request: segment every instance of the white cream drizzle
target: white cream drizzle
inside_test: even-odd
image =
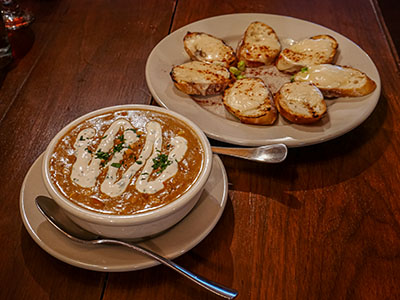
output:
[[[93,128],[89,128],[81,131],[78,135],[74,145],[76,160],[72,167],[71,180],[77,184],[83,187],[90,187],[94,185],[95,181],[94,179],[98,176],[100,160],[92,159],[92,155],[86,150],[95,134],[95,130]]]
[[[146,124],[146,128],[147,134],[145,144],[136,162],[125,171],[119,180],[116,176],[119,168],[112,165],[118,164],[122,161],[124,154],[128,149],[128,146],[134,144],[138,138],[131,125],[126,119],[119,119],[113,123],[105,133],[101,142],[94,153],[89,153],[87,149],[95,135],[95,130],[92,128],[82,130],[78,135],[74,145],[76,160],[72,168],[71,176],[71,180],[82,187],[86,188],[95,186],[97,178],[100,173],[100,169],[101,159],[95,157],[98,151],[108,153],[114,145],[114,141],[118,133],[122,128],[124,131],[124,142],[122,150],[114,153],[111,159],[107,163],[105,167],[108,167],[106,176],[100,187],[100,191],[111,197],[115,197],[121,195],[126,189],[134,175],[144,166],[143,170],[136,184],[137,190],[142,193],[154,194],[164,188],[164,182],[175,175],[178,170],[178,162],[182,160],[187,150],[187,141],[182,137],[176,137],[171,140],[172,149],[167,157],[171,162],[159,176],[154,181],[148,181],[149,177],[153,171],[153,161],[160,153],[163,141],[161,125],[157,122],[151,121]]]
[[[154,144],[154,148],[153,155],[147,161],[142,173],[139,177],[136,183],[136,187],[139,192],[144,193],[153,194],[164,188],[163,182],[174,176],[178,170],[178,164],[182,159],[187,150],[187,140],[182,137],[177,136],[171,140],[171,145],[173,148],[169,154],[168,159],[171,163],[166,168],[155,180],[149,182],[149,177],[152,171],[153,160],[159,155],[158,151],[162,148],[157,148],[157,144]]]
[[[119,119],[113,123],[105,133],[101,142],[94,153],[89,153],[87,147],[90,145],[95,134],[95,130],[92,128],[82,130],[78,135],[74,146],[77,159],[73,165],[71,175],[71,180],[77,184],[85,188],[93,187],[100,172],[101,159],[96,157],[96,152],[103,152],[107,153],[114,145],[114,140],[118,132],[121,128],[126,131],[125,138],[125,147],[133,143],[137,140],[136,134],[134,132],[125,130],[133,129],[132,125],[127,121],[123,119]],[[111,163],[116,161],[115,154],[114,156]],[[118,153],[122,160],[123,153]]]

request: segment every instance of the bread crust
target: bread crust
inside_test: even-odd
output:
[[[277,111],[275,107],[270,107],[272,108],[268,110],[264,110],[261,112],[263,113],[258,116],[253,116],[249,117],[241,115],[240,112],[233,110],[229,107],[225,106],[228,111],[239,119],[241,123],[247,124],[260,125],[272,125],[275,121],[277,118]]]

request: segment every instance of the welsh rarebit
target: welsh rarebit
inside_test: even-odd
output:
[[[280,114],[286,119],[297,124],[308,124],[313,123],[321,119],[326,112],[327,108],[323,95],[317,87],[310,83],[304,82],[293,82],[284,84],[274,98],[276,106]]]
[[[276,61],[276,67],[281,71],[288,73],[294,73],[300,71],[304,67],[315,65],[332,63],[338,47],[337,41],[332,37],[328,35],[319,35],[306,39],[304,39],[282,50]]]
[[[377,84],[364,73],[356,69],[351,67],[327,64],[322,64],[320,65],[310,66],[295,74],[293,78],[295,82],[310,82],[319,88],[325,97],[329,98],[338,97],[355,97],[364,96],[373,92]]]
[[[203,96],[219,94],[226,88],[231,81],[231,75],[228,69],[219,65],[195,61],[189,62],[173,67],[170,73],[170,75],[176,87],[183,92],[190,95],[201,95]]]
[[[237,56],[239,61],[245,61],[247,67],[257,67],[263,65],[269,65],[273,63],[275,59],[278,55],[281,49],[281,45],[277,35],[273,29],[269,26],[261,22],[252,22],[247,28],[242,39],[239,43],[237,51]]]
[[[270,125],[274,123],[277,117],[277,111],[273,99],[272,94],[264,83],[262,79],[256,78],[243,78],[236,81],[225,90],[223,96],[223,103],[227,110],[239,119],[242,123],[262,125]]]
[[[184,48],[187,53],[192,60],[213,63],[223,66],[228,67],[236,62],[236,56],[234,50],[224,42],[224,41],[209,34],[200,32],[188,32],[184,38]]]

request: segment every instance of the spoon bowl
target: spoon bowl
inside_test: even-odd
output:
[[[37,206],[39,210],[50,223],[60,232],[72,240],[79,243],[95,245],[98,244],[111,244],[124,246],[137,251],[142,254],[150,257],[174,270],[206,289],[221,297],[228,299],[232,299],[236,297],[238,293],[236,290],[232,289],[211,281],[193,273],[178,265],[172,261],[158,254],[135,243],[111,238],[105,238],[90,232],[80,227],[70,220],[68,216],[64,212],[55,202],[53,199],[43,196],[38,196],[35,200]]]

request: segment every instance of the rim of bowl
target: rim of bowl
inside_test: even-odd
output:
[[[93,223],[101,224],[130,225],[145,223],[149,223],[155,219],[163,219],[187,204],[197,193],[201,191],[208,179],[211,171],[212,161],[212,153],[210,144],[208,139],[202,130],[190,120],[176,112],[163,108],[150,105],[131,104],[119,105],[102,108],[88,113],[77,118],[72,121],[65,126],[53,137],[45,151],[42,168],[42,172],[43,178],[46,188],[58,205],[71,214],[80,219]],[[193,130],[198,137],[204,149],[204,160],[203,167],[194,185],[179,198],[159,208],[146,212],[130,215],[109,215],[91,211],[75,204],[65,197],[54,185],[50,178],[49,167],[49,161],[54,148],[61,137],[74,126],[87,119],[105,112],[112,111],[125,110],[149,110],[163,113],[176,118],[183,122]]]

